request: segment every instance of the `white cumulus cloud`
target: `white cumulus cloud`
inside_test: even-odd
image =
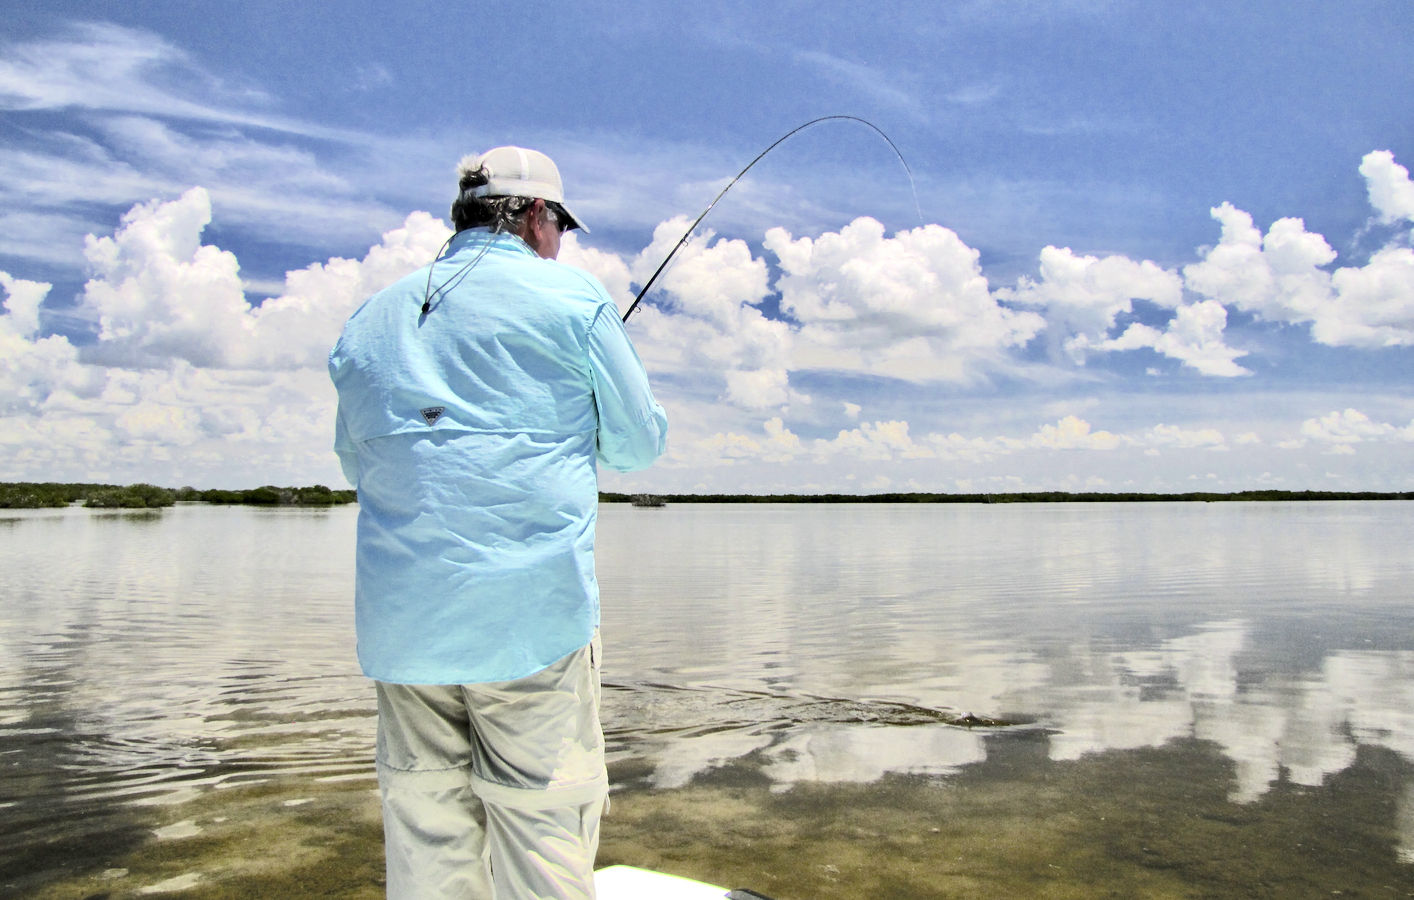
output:
[[[1373,151],[1363,157],[1359,170],[1366,180],[1370,204],[1378,211],[1381,222],[1392,223],[1402,220],[1414,220],[1414,184],[1410,180],[1407,168],[1395,162],[1394,154],[1389,151]]]
[[[327,353],[351,311],[368,296],[429,260],[449,231],[425,213],[415,213],[359,260],[334,259],[286,274],[284,293],[256,307],[246,303],[234,255],[200,242],[211,215],[209,194],[195,187],[173,201],[144,203],[132,208],[113,237],[89,238],[85,251],[95,276],[86,284],[77,313],[98,323],[97,341],[80,349],[63,336],[38,337],[39,308],[50,286],[0,274],[7,298],[0,326],[0,445],[5,448],[0,477],[216,482],[231,478],[258,483],[282,476],[289,481],[336,480],[337,467],[329,450],[335,396],[324,367]]]
[[[794,360],[799,368],[854,370],[912,380],[964,379],[977,363],[1000,358],[1003,350],[1026,344],[1045,324],[1036,313],[1007,309],[993,298],[978,261],[979,253],[947,229],[933,224],[886,237],[883,225],[868,217],[856,219],[839,232],[795,239],[781,227],[766,232],[765,247],[777,255],[782,273],[775,286],[781,293],[781,310],[800,323]]]
[[[564,233],[557,261],[580,268],[595,276],[604,286],[618,306],[621,314],[626,312],[635,297],[630,284],[634,280],[628,265],[619,255],[581,244],[577,232],[572,230]]]
[[[1111,450],[1123,444],[1123,439],[1106,431],[1092,431],[1090,423],[1078,417],[1071,415],[1061,419],[1054,425],[1043,425],[1030,439],[1027,443],[1030,447],[1048,449],[1071,450]]]
[[[1221,242],[1206,252],[1200,262],[1184,267],[1186,287],[1229,306],[1257,314],[1269,320],[1296,323],[1317,319],[1330,299],[1330,275],[1320,268],[1334,261],[1337,255],[1321,235],[1307,232],[1301,219],[1283,218],[1273,224],[1264,238],[1249,214],[1226,203],[1211,210],[1212,217],[1222,224]]]
[[[1393,243],[1374,254],[1366,266],[1337,268],[1333,273],[1324,271],[1338,256],[1321,235],[1306,231],[1302,219],[1286,218],[1276,221],[1264,236],[1249,214],[1225,203],[1211,212],[1222,225],[1221,242],[1204,253],[1201,261],[1184,268],[1185,286],[1226,306],[1249,312],[1267,320],[1292,324],[1309,323],[1313,339],[1326,345],[1374,348],[1414,345],[1414,250]],[[1360,167],[1370,185],[1372,199],[1385,215],[1402,208],[1402,192],[1391,188],[1380,164],[1370,165],[1372,153]],[[1408,184],[1406,171],[1395,187]]]
[[[1414,346],[1414,251],[1407,247],[1389,246],[1377,252],[1365,267],[1341,268],[1333,272],[1332,281],[1336,294],[1325,315],[1316,321],[1312,329],[1313,338],[1323,343],[1339,346],[1377,347]]]
[[[787,428],[779,417],[772,417],[763,424],[764,437],[737,434],[733,432],[718,433],[699,443],[696,457],[699,462],[719,462],[740,459],[759,459],[769,462],[789,462],[805,450],[801,439]]]
[[[1327,453],[1348,455],[1355,453],[1354,445],[1368,442],[1388,440],[1414,442],[1414,420],[1404,427],[1375,421],[1363,412],[1353,408],[1333,411],[1327,415],[1308,419],[1302,422],[1299,431],[1300,436],[1279,442],[1275,445],[1283,449],[1301,449],[1314,440],[1318,446],[1324,446]]]
[[[0,284],[7,296],[3,304],[6,316],[3,320],[6,330],[20,337],[29,337],[39,329],[39,308],[52,286],[50,284],[17,279],[6,273],[0,271]]]
[[[235,255],[201,243],[201,234],[212,217],[209,193],[197,186],[173,201],[140,204],[127,213],[114,237],[88,238],[84,254],[96,276],[85,285],[81,311],[96,318],[100,327],[98,342],[83,352],[86,360],[115,366],[150,367],[181,359],[199,367],[233,369],[292,369],[323,365],[328,351],[352,310],[371,294],[428,261],[450,231],[424,212],[410,215],[402,228],[392,231],[359,262],[337,258],[287,274],[283,294],[253,308],[245,298]]]
[[[957,433],[930,433],[916,440],[911,434],[908,421],[898,420],[863,423],[857,428],[840,430],[834,438],[804,441],[785,426],[780,416],[769,419],[762,426],[763,435],[741,434],[734,431],[720,432],[698,442],[689,456],[700,461],[732,461],[750,459],[773,462],[790,462],[802,457],[817,462],[846,458],[873,461],[918,460],[950,460],[983,461],[1027,451],[1111,451],[1124,448],[1206,449],[1227,450],[1224,434],[1213,428],[1187,429],[1162,423],[1135,435],[1096,430],[1087,420],[1070,414],[1053,423],[1042,424],[1026,438],[967,436]]]
[[[16,278],[0,271],[0,285],[6,293],[5,314],[0,317],[0,416],[7,417],[25,413],[34,414],[52,393],[59,390],[84,391],[89,389],[91,375],[78,361],[77,352],[66,338],[55,336],[35,338],[38,327],[38,308],[50,289],[51,285]]]
[[[1132,324],[1117,338],[1100,342],[1093,346],[1101,350],[1124,350],[1148,347],[1162,354],[1178,360],[1205,375],[1227,377],[1252,374],[1248,370],[1236,364],[1235,359],[1248,353],[1228,346],[1223,338],[1228,311],[1217,301],[1202,301],[1180,307],[1163,331],[1138,323]]]
[[[685,246],[654,286],[656,306],[642,306],[630,321],[639,337],[637,343],[650,369],[692,382],[705,382],[719,389],[724,400],[744,408],[763,408],[808,400],[790,390],[788,376],[795,336],[789,323],[766,317],[757,307],[769,294],[766,261],[753,257],[745,241],[717,240],[710,230]],[[684,216],[659,223],[652,242],[628,266],[634,280],[644,284],[689,224]],[[584,260],[602,270],[612,267],[601,260]]]
[[[1225,449],[1225,439],[1222,433],[1215,429],[1210,428],[1191,430],[1187,430],[1177,426],[1159,424],[1148,430],[1140,440],[1155,447],[1171,447],[1177,449],[1207,448],[1218,449]],[[1243,444],[1256,442],[1251,440],[1256,435],[1244,435],[1236,438],[1236,443]]]
[[[1226,203],[1212,212],[1223,227],[1222,240],[1179,274],[1149,262],[1046,247],[1037,277],[994,292],[980,268],[979,252],[939,225],[887,234],[880,223],[866,217],[812,239],[771,228],[758,258],[746,242],[703,233],[679,254],[651,301],[630,323],[636,344],[676,422],[666,470],[757,463],[824,464],[811,475],[769,476],[784,489],[854,477],[861,463],[909,467],[909,472],[867,472],[851,483],[937,484],[946,463],[982,463],[1026,453],[1019,466],[1051,465],[1046,454],[1119,451],[1109,459],[1142,464],[1142,455],[1235,449],[1232,457],[1306,445],[1349,455],[1364,441],[1414,441],[1414,427],[1375,422],[1353,408],[1304,422],[1266,445],[1251,430],[1228,441],[1218,429],[1189,424],[1104,430],[1071,413],[1085,410],[1069,399],[1039,410],[1039,427],[995,436],[932,430],[925,411],[909,423],[885,402],[902,378],[917,392],[1024,365],[1015,352],[1044,331],[1077,364],[1091,354],[1149,348],[1211,377],[1248,374],[1224,339],[1230,310],[1311,329],[1313,339],[1338,346],[1381,347],[1414,344],[1414,250],[1391,243],[1362,266],[1332,269],[1336,252],[1299,219],[1281,219],[1263,234],[1248,214]],[[92,321],[97,339],[80,347],[61,336],[45,336],[46,284],[0,272],[0,476],[208,483],[337,480],[329,445],[335,396],[324,372],[325,355],[351,311],[371,294],[429,260],[449,231],[428,213],[413,212],[358,259],[332,258],[266,281],[267,300],[252,304],[237,257],[202,240],[213,215],[213,193],[198,186],[132,207],[112,234],[83,242],[90,277],[71,316]],[[599,276],[621,308],[676,242],[688,220],[660,222],[650,246],[628,258],[565,237],[562,260]],[[1381,214],[1398,209],[1402,168],[1374,153],[1363,167]],[[1113,334],[1138,300],[1172,312],[1163,327],[1134,323]],[[812,405],[801,384],[818,385],[825,399]],[[141,122],[129,122],[132,133],[157,139]],[[762,312],[777,291],[781,315]]]
[[[1079,365],[1091,354],[1147,348],[1177,360],[1207,376],[1229,377],[1252,374],[1235,361],[1248,353],[1227,345],[1225,335],[1229,309],[1250,313],[1266,321],[1309,326],[1312,339],[1326,345],[1374,348],[1414,345],[1414,251],[1397,240],[1375,253],[1365,266],[1330,269],[1338,255],[1322,235],[1307,231],[1303,219],[1291,217],[1276,220],[1264,234],[1248,213],[1226,202],[1209,211],[1222,227],[1220,242],[1199,252],[1201,258],[1178,273],[1121,256],[1080,256],[1068,248],[1047,247],[1040,253],[1040,279],[1020,278],[1015,289],[997,289],[997,298],[1045,310],[1048,340]],[[1359,170],[1366,180],[1370,201],[1382,222],[1414,221],[1414,184],[1389,151],[1375,151],[1364,156]],[[1176,311],[1164,328],[1136,323],[1111,336],[1119,315],[1131,312],[1133,300],[1145,300]],[[1186,302],[1185,290],[1206,299]]]
[[[1063,348],[1076,364],[1083,364],[1088,350],[1102,349],[1119,314],[1132,312],[1134,299],[1148,300],[1166,308],[1177,308],[1182,300],[1182,282],[1178,275],[1147,260],[1137,263],[1123,256],[1113,255],[1102,259],[1092,256],[1077,256],[1071,249],[1047,246],[1040,253],[1040,281],[1022,277],[1016,289],[999,289],[998,296],[1023,304],[1044,307],[1052,337],[1063,342]]]

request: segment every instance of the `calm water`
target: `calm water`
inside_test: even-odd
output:
[[[597,557],[604,604],[606,727],[617,794],[600,859],[656,866],[719,882],[746,881],[788,900],[840,896],[1240,896],[1262,888],[1271,896],[1414,894],[1414,503],[864,506],[604,506]],[[127,896],[151,848],[238,822],[219,805],[294,785],[315,797],[278,794],[286,807],[368,792],[374,724],[372,692],[353,664],[351,551],[356,510],[265,510],[188,505],[157,513],[3,512],[0,530],[0,891],[29,896]],[[195,849],[166,891],[235,883],[245,870],[228,861],[204,866]],[[969,712],[1015,724],[963,729],[940,719]],[[1261,864],[1222,861],[1238,843]]]

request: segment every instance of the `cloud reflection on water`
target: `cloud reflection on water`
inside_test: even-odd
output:
[[[801,782],[869,783],[888,773],[945,774],[988,760],[988,730],[854,720],[856,710],[840,708],[838,717],[802,718],[791,700],[808,696],[900,700],[947,711],[1034,717],[1052,763],[1194,739],[1211,742],[1233,763],[1228,800],[1251,805],[1282,784],[1315,788],[1354,764],[1359,746],[1386,747],[1414,766],[1414,632],[1408,610],[1410,507],[1404,504],[1158,504],[1013,508],[806,507],[670,508],[652,514],[606,509],[601,568],[605,578],[608,669],[642,679],[694,687],[690,709],[668,712],[681,698],[630,715],[638,755],[655,765],[654,786],[674,788],[716,768],[747,765],[784,789]],[[707,697],[744,688],[767,689],[782,698],[777,708],[758,708],[752,723],[725,697],[714,711]],[[1403,852],[1414,861],[1414,800],[1400,798]],[[731,730],[707,734],[695,732],[713,720]],[[616,659],[615,647],[633,647],[633,660]]]
[[[1386,747],[1414,766],[1414,616],[1408,608],[1410,504],[1160,505],[1012,508],[671,507],[649,513],[606,507],[597,560],[605,587],[606,736],[613,761],[644,764],[646,785],[670,790],[724,767],[749,768],[781,789],[804,782],[871,783],[890,773],[943,776],[988,764],[997,731],[944,726],[917,709],[1030,716],[1052,763],[1194,739],[1212,742],[1233,764],[1229,800],[1253,805],[1282,784],[1316,787],[1353,764],[1359,746]],[[352,660],[348,568],[354,510],[310,514],[182,507],[139,522],[71,510],[20,515],[0,551],[9,576],[0,617],[0,737],[30,754],[35,776],[24,789],[11,778],[9,821],[38,816],[55,796],[108,803],[180,802],[210,788],[267,777],[368,778],[372,736],[371,697]],[[1398,821],[1404,858],[1414,863],[1414,790],[1400,788]],[[61,764],[41,740],[66,748]]]
[[[764,770],[781,788],[798,781],[850,782],[865,783],[876,781],[887,773],[942,775],[965,765],[984,761],[986,757],[982,732],[945,725],[901,727],[882,725],[812,725],[802,729],[771,749],[767,755],[770,761]]]
[[[1312,787],[1353,763],[1358,744],[1386,747],[1414,761],[1414,652],[1342,651],[1327,657],[1319,674],[1253,686],[1241,686],[1238,658],[1244,648],[1245,622],[1207,623],[1194,635],[1164,641],[1155,650],[1112,652],[1089,660],[1089,680],[1080,686],[1047,679],[1025,685],[993,683],[991,708],[1035,710],[1048,734],[1050,760],[1076,760],[1085,754],[1159,746],[1171,740],[1190,737],[1215,742],[1236,765],[1236,780],[1229,799],[1242,804],[1258,799],[1277,779]],[[760,750],[766,751],[766,772],[780,784],[802,781],[869,782],[887,773],[939,773],[984,760],[987,729],[909,724],[806,722],[781,731],[781,722],[765,721],[751,728],[699,735],[676,735],[655,752],[658,787],[680,787],[696,773]],[[784,699],[776,714],[789,718],[790,705]]]
[[[1154,650],[1104,653],[1089,660],[1087,684],[1062,684],[1056,679],[1025,685],[993,684],[994,701],[1045,711],[1041,724],[1048,734],[1048,758],[1054,761],[1076,760],[1086,754],[1159,747],[1170,741],[1191,738],[1214,742],[1235,766],[1229,801],[1245,805],[1261,798],[1278,781],[1315,788],[1354,763],[1359,745],[1385,747],[1414,765],[1414,651],[1337,651],[1326,657],[1317,673],[1244,686],[1241,661],[1250,625],[1240,620],[1204,623],[1195,634],[1164,641]],[[763,771],[780,791],[797,782],[869,783],[889,774],[947,774],[986,760],[988,730],[943,725],[913,726],[811,722],[773,731],[731,732],[681,738],[656,747],[655,787],[683,787],[697,774],[759,751]],[[1400,859],[1414,863],[1414,787],[1399,796]],[[1003,669],[978,667],[996,674]]]

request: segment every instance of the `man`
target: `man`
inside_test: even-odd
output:
[[[608,787],[599,719],[598,593],[593,564],[598,462],[622,472],[648,467],[664,450],[667,423],[611,299],[594,277],[556,262],[562,230],[585,227],[564,203],[562,182],[553,161],[536,151],[506,146],[463,161],[447,253],[373,297],[351,317],[330,356],[330,373],[340,395],[335,449],[359,496],[356,599],[358,654],[364,673],[377,681],[379,712],[377,767],[384,814],[388,895],[392,900],[593,898],[592,866]]]

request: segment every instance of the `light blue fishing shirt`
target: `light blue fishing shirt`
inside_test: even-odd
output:
[[[410,684],[451,684],[509,680],[531,675],[590,641],[600,617],[593,555],[598,492],[596,461],[621,472],[647,468],[665,449],[667,422],[613,303],[599,282],[581,270],[541,258],[519,237],[478,230],[459,231],[433,271],[431,310],[420,313],[429,279],[426,266],[373,296],[350,318],[328,361],[339,398],[335,450],[359,500],[355,589],[358,656],[365,675],[381,681]]]

